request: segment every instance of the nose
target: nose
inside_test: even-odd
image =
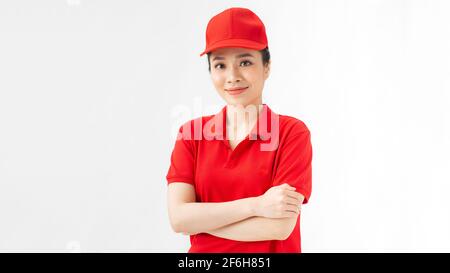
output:
[[[241,81],[241,76],[239,70],[239,69],[234,66],[230,66],[230,68],[227,74],[227,81],[228,83],[239,82]]]

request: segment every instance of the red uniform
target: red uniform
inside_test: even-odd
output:
[[[171,157],[171,164],[166,177],[168,184],[174,182],[183,182],[191,184],[195,187],[196,202],[225,202],[250,197],[260,196],[273,186],[287,183],[292,186],[305,197],[303,204],[307,203],[311,194],[312,178],[311,162],[312,158],[312,148],[310,138],[310,132],[307,127],[301,120],[288,116],[275,114],[265,103],[257,123],[249,135],[232,150],[226,137],[226,106],[216,115],[205,116],[191,120],[180,127],[179,134],[185,136],[176,140]],[[293,232],[286,240],[272,240],[249,242],[238,241],[221,238],[205,233],[190,236],[191,246],[188,252],[217,252],[221,253],[238,252],[262,252],[266,253],[279,252],[301,253],[300,220],[300,214]],[[204,135],[209,130],[204,126],[212,119],[219,120],[222,124],[222,129],[214,125],[209,136]],[[274,117],[278,122],[276,129],[273,125]],[[273,147],[268,143],[277,143]],[[263,150],[261,145],[266,145]]]

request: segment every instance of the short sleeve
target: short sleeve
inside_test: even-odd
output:
[[[312,184],[312,149],[310,131],[307,129],[300,133],[296,133],[291,136],[286,137],[284,142],[280,144],[279,151],[279,159],[276,168],[273,182],[273,186],[280,185],[286,183],[296,188],[296,191],[300,193],[305,197],[303,203],[304,204],[308,203],[311,194]]]
[[[178,136],[171,154],[170,161],[170,166],[166,176],[167,184],[174,182],[183,182],[188,183],[194,185],[195,183],[194,176],[195,156],[194,141],[189,138],[185,138],[186,134],[183,134],[183,128],[187,128],[185,125],[180,127],[178,134]]]

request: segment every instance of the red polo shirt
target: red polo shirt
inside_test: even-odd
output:
[[[183,182],[191,184],[195,187],[196,202],[225,202],[243,198],[259,196],[265,193],[270,187],[286,183],[292,186],[305,197],[303,204],[307,203],[311,194],[312,178],[311,170],[312,152],[310,137],[310,132],[305,124],[300,120],[289,116],[276,114],[264,103],[257,123],[245,139],[232,150],[226,137],[226,116],[227,106],[223,107],[221,111],[215,115],[205,116],[188,121],[180,127],[178,136],[171,155],[171,163],[166,178],[168,184],[174,182]],[[201,233],[190,236],[191,246],[188,252],[217,252],[221,253],[240,252],[262,252],[266,253],[279,252],[301,252],[300,219],[300,214],[293,232],[286,240],[271,240],[251,242],[235,241],[214,236],[207,233]]]

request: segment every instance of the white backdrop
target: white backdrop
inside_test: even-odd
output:
[[[302,210],[302,248],[304,252],[409,252],[450,251],[450,76],[450,2],[443,0],[348,1],[109,1],[79,0],[15,1],[0,1],[0,251],[109,252],[187,252],[190,238],[173,232],[169,225],[166,204],[166,175],[174,142],[174,129],[188,119],[217,112],[224,103],[214,89],[208,73],[206,56],[199,57],[205,46],[204,35],[207,23],[212,16],[229,7],[240,6],[252,9],[265,22],[272,59],[271,75],[265,85],[263,101],[277,113],[291,115],[304,121],[311,131],[313,147],[313,191],[310,201]]]

